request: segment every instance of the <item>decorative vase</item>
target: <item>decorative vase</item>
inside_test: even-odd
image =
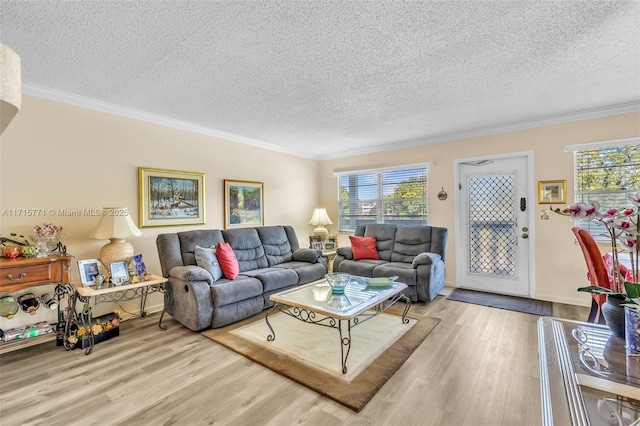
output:
[[[625,311],[624,306],[620,306],[625,303],[625,300],[607,294],[607,297],[601,308],[602,313],[610,330],[611,330],[612,334],[618,337],[625,338]]]
[[[625,311],[625,334],[626,332],[625,341],[627,350],[634,353],[640,353],[640,305],[634,305],[628,304],[624,307]]]
[[[50,252],[54,249],[58,243],[65,235],[61,233],[55,233],[53,234],[35,234],[30,236],[31,240],[35,242],[37,246],[37,253],[36,258],[43,258],[48,256]]]

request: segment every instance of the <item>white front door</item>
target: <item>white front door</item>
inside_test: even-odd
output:
[[[459,235],[456,253],[457,263],[457,283],[459,287],[497,293],[529,297],[534,297],[530,281],[529,248],[529,215],[534,202],[529,196],[529,157],[519,153],[518,156],[466,161],[458,160],[458,182],[459,195],[457,199],[458,214],[457,233]]]

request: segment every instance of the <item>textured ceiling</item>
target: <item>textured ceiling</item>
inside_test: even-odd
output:
[[[234,139],[318,159],[424,143],[501,128],[597,110],[640,110],[640,1],[274,1],[0,1],[0,40],[22,56],[25,94],[58,94],[63,98],[108,104],[185,123]]]

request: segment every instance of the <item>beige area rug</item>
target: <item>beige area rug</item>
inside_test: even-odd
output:
[[[399,312],[390,310],[361,324],[352,329],[352,344],[347,363],[347,375],[341,374],[340,341],[338,330],[302,322],[281,313],[268,316],[277,338],[271,342],[266,341],[269,330],[262,314],[224,328],[204,331],[203,335],[260,364],[356,411],[360,411],[439,323],[439,319],[408,314],[410,324],[402,324]]]

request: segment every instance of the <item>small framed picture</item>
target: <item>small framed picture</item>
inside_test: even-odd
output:
[[[326,245],[327,246],[329,244],[333,244],[332,250],[338,247],[338,236],[337,234],[335,235],[331,235],[327,237],[325,244],[325,249],[327,249]]]
[[[132,259],[133,265],[137,275],[142,279],[145,274],[147,273],[146,266],[144,262],[142,254],[137,254],[132,257]]]
[[[315,248],[314,245],[314,243],[322,243],[321,238],[320,236],[316,235],[312,235],[310,236],[309,237],[309,247],[311,248]]]
[[[336,246],[335,243],[331,242],[326,242],[324,245],[324,249],[327,250],[335,250]]]
[[[566,203],[566,180],[551,180],[547,181],[538,181],[539,197],[539,204],[562,204]]]
[[[125,262],[114,262],[110,264],[111,276],[111,282],[115,285],[121,285],[129,282],[129,275],[127,267]]]
[[[321,242],[313,242],[311,248],[315,250],[323,250],[323,243]]]
[[[78,265],[81,282],[83,287],[86,286],[90,286],[95,284],[95,277],[101,274],[100,271],[100,261],[97,259],[88,259],[86,260],[79,260]]]

